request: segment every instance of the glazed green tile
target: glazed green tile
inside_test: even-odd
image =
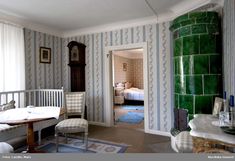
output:
[[[179,108],[188,109],[188,111],[191,115],[193,112],[193,96],[191,95],[179,95]]]
[[[222,39],[221,35],[216,35],[216,52],[214,53],[222,53],[222,44],[221,41],[222,43]]]
[[[207,12],[207,17],[214,18],[214,17],[218,17],[218,13],[216,12]]]
[[[183,38],[183,55],[187,55],[198,54],[199,52],[199,37],[198,35],[194,35],[192,36],[188,36]]]
[[[222,73],[222,56],[220,55],[210,55],[210,62],[209,60],[210,64],[210,74],[217,74]]]
[[[213,97],[211,96],[195,96],[195,114],[202,113],[206,114],[210,114],[212,113]]]
[[[188,14],[183,14],[185,15],[180,16],[173,21],[173,24],[178,23],[180,22],[188,19]]]
[[[192,34],[196,34],[207,33],[207,28],[205,27],[208,27],[204,24],[198,24],[200,25],[196,24],[198,25],[192,25]]]
[[[193,119],[194,118],[194,114],[189,114],[188,117],[189,117],[189,121]]]
[[[207,30],[209,34],[218,34],[219,32],[219,25],[217,24],[207,24]]]
[[[179,36],[179,30],[176,30],[173,32],[173,36],[174,40],[178,38]]]
[[[175,94],[174,97],[175,108],[178,108],[179,106],[178,101],[179,103],[179,95],[177,94]]]
[[[182,27],[185,26],[193,24],[195,24],[195,19],[188,19],[190,20],[185,20],[180,22],[180,23]]]
[[[211,23],[211,19],[208,17],[201,17],[196,19],[196,23],[201,24],[210,24]]]
[[[174,74],[177,75],[180,73],[179,70],[179,57],[175,57],[174,60]]]
[[[218,17],[214,17],[213,19],[212,17],[210,23],[213,24],[219,24],[219,18]]]
[[[182,55],[182,38],[181,38],[174,40],[174,56],[178,56]]]
[[[191,26],[188,26],[180,28],[179,33],[179,37],[181,37],[186,36],[191,34]]]
[[[175,85],[175,93],[184,94],[185,94],[186,89],[185,88],[185,80],[184,76],[175,76],[174,78],[175,82],[174,81]],[[182,79],[180,78],[182,77]]]
[[[189,94],[196,94],[198,95],[203,94],[203,87],[202,80],[202,76],[186,76],[186,93]]]
[[[216,36],[214,35],[204,34],[206,35],[200,35],[200,53],[203,54],[216,53]]]
[[[183,70],[180,70],[180,74],[189,74],[192,72],[190,72],[193,65],[192,63],[194,63],[190,61],[190,56],[183,56],[183,58],[182,63],[179,64],[179,68],[184,70],[183,71],[183,73],[181,73],[182,71]]]
[[[221,76],[219,75],[204,75],[204,94],[217,94],[221,93],[222,85]]]
[[[205,55],[195,55],[194,58],[194,74],[208,74],[209,72],[209,56]]]
[[[189,18],[196,18],[205,17],[206,16],[206,12],[193,12],[189,14]]]

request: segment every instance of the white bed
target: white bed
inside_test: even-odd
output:
[[[133,100],[144,101],[144,91],[143,89],[133,88],[134,87],[127,89],[124,90],[124,96],[125,100]]]

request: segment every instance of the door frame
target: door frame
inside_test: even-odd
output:
[[[143,62],[144,90],[144,129],[146,133],[148,130],[149,125],[148,106],[148,59],[147,42],[142,42],[144,43],[137,43],[124,45],[116,46],[109,46],[105,47],[105,86],[106,84],[105,93],[105,110],[104,108],[105,122],[106,126],[114,126],[113,111],[113,78],[112,71],[113,73],[112,67],[113,55],[112,51],[127,50],[141,48],[143,48]]]

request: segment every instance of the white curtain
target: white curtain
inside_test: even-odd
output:
[[[9,24],[1,23],[0,21],[0,92],[6,91],[19,90],[24,90],[25,88],[25,63],[24,44],[24,39],[23,28],[17,27]]]

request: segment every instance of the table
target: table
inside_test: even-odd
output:
[[[215,124],[218,120],[219,119],[211,115],[201,114],[195,115],[195,118],[190,121],[189,125],[191,129],[190,134],[193,138],[193,152],[197,153],[202,152],[228,152],[224,149],[226,149],[226,147],[235,148],[235,135],[224,133],[220,127],[215,125]]]
[[[39,118],[35,119],[31,118],[32,119],[18,120],[2,121],[0,121],[0,123],[4,124],[13,125],[27,124],[27,144],[28,146],[27,151],[28,153],[32,153],[43,152],[41,151],[35,150],[36,144],[34,142],[34,130],[33,125],[36,121],[37,122],[45,120],[54,119],[56,118],[49,117],[47,118]],[[61,108],[60,111],[60,115],[63,115],[65,112],[64,108]]]

